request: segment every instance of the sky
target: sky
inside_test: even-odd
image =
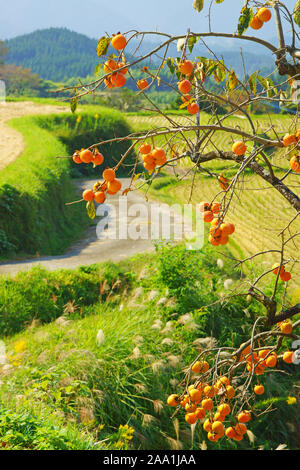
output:
[[[151,0],[143,2],[139,0],[0,0],[0,39],[7,39],[41,29],[52,27],[65,27],[93,38],[100,38],[104,32],[111,34],[119,31],[124,32],[134,28],[140,31],[151,31],[155,30],[177,34],[184,34],[190,26],[193,32],[208,31],[207,11],[211,0],[205,0],[205,8],[201,13],[197,13],[192,6],[193,0]],[[233,32],[236,28],[240,10],[244,5],[244,0],[225,0],[220,4],[214,5],[212,11],[212,31]],[[259,32],[254,32],[257,36],[267,38],[274,37],[274,19],[265,25]],[[296,0],[286,0],[285,4],[291,9],[295,6]]]

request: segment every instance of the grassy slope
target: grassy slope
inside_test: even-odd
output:
[[[121,113],[116,110],[94,106],[84,106],[75,114],[65,113],[67,114],[50,115],[43,117],[37,118],[39,125],[50,132],[60,141],[64,144],[68,155],[72,155],[74,151],[82,148],[86,148],[95,143],[127,135],[131,132],[131,129]],[[129,148],[130,142],[126,141],[118,143],[112,143],[99,146],[99,150],[103,154],[105,159],[104,164],[100,167],[93,169],[92,165],[77,165],[71,162],[72,170],[74,170],[82,175],[100,177],[104,166],[113,167],[119,160],[121,155]],[[128,175],[128,167],[121,167],[118,172],[119,176]],[[130,161],[132,154],[127,158],[127,164],[133,164],[134,160]]]
[[[100,278],[102,301],[71,310],[56,322],[42,326],[38,326],[38,318],[24,331],[15,336],[3,338],[10,360],[7,368],[0,373],[0,404],[15,419],[20,415],[31,416],[39,429],[43,425],[42,439],[36,435],[26,445],[15,432],[10,433],[12,425],[0,426],[0,436],[9,448],[85,448],[90,447],[127,448],[129,444],[138,449],[198,448],[205,437],[201,425],[197,426],[193,445],[189,428],[184,421],[184,413],[179,413],[179,434],[177,440],[175,428],[170,420],[172,410],[165,405],[167,396],[179,390],[178,382],[183,378],[182,368],[193,360],[197,354],[193,341],[198,337],[215,336],[222,345],[239,345],[249,334],[257,308],[255,304],[247,305],[243,301],[235,300],[221,307],[217,304],[200,313],[198,308],[217,299],[223,290],[223,282],[232,272],[231,262],[227,262],[222,270],[216,266],[216,256],[210,247],[206,246],[203,253],[186,251],[182,248],[162,248],[157,255],[142,255],[115,265],[110,263],[100,266]],[[286,442],[290,447],[296,446],[296,436],[288,431],[285,422],[294,423],[299,407],[286,405],[287,396],[296,393],[292,389],[293,377],[276,374],[276,382],[270,373],[262,378],[267,391],[263,398],[256,401],[257,411],[274,401],[272,414],[255,419],[249,427],[257,438],[252,445],[247,438],[239,446],[224,439],[216,445],[208,442],[210,449],[258,448],[261,444],[267,449]],[[127,424],[134,429],[133,441],[120,437],[119,426]],[[34,292],[29,273],[18,280],[24,291],[29,288]],[[99,345],[95,339],[100,328],[104,332],[105,342]],[[67,434],[66,442],[51,437],[54,432],[62,436]],[[241,324],[241,311],[247,307],[248,313]],[[115,284],[116,276],[129,282]],[[51,430],[48,440],[45,436],[47,425]],[[186,322],[186,313],[191,314],[191,321]],[[64,276],[62,271],[56,275],[60,279]],[[99,268],[93,267],[95,277]],[[72,278],[72,273],[66,273],[67,278]],[[157,300],[165,298],[159,305]]]
[[[26,147],[24,152],[18,159],[3,170],[0,175],[0,207],[2,211],[0,226],[0,257],[6,259],[16,253],[20,256],[24,254],[61,254],[82,232],[88,223],[88,218],[82,208],[82,204],[68,206],[64,204],[78,199],[70,178],[71,173],[75,176],[95,176],[101,174],[101,169],[92,170],[91,165],[76,165],[68,159],[59,159],[55,157],[70,155],[77,149],[89,146],[91,143],[130,133],[130,129],[120,112],[92,106],[83,108],[78,115],[67,114],[27,117],[12,120],[10,124],[24,136]],[[116,147],[115,143],[101,148],[105,158],[105,164],[109,166],[114,165],[117,160],[118,152],[125,152],[130,144],[125,142]]]
[[[56,159],[56,155],[65,155],[66,151],[65,146],[50,133],[40,127],[37,123],[36,118],[24,117],[25,118],[12,120],[12,126],[24,135],[26,146],[25,151],[17,160],[3,170],[0,175],[0,203],[3,209],[1,221],[1,228],[5,233],[8,241],[15,247],[14,251],[34,254],[38,252],[47,254],[60,253],[82,232],[82,228],[87,225],[87,220],[78,207],[66,208],[65,203],[75,199],[75,193],[69,177],[70,166],[68,160]],[[2,257],[9,252],[3,244],[1,248]]]

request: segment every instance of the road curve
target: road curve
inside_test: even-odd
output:
[[[0,170],[1,170],[18,158],[25,148],[25,143],[22,134],[6,124],[9,121],[14,118],[19,118],[28,115],[37,115],[67,112],[69,111],[67,107],[35,103],[28,101],[23,101],[19,102],[1,102],[0,105]]]
[[[155,203],[146,201],[143,195],[136,191],[132,191],[122,198],[121,207],[127,202],[127,211],[120,213],[120,201],[119,196],[108,196],[106,207],[110,220],[107,228],[107,217],[103,218],[101,214],[95,218],[95,224],[87,229],[82,239],[71,246],[62,256],[47,256],[0,263],[0,274],[7,274],[14,275],[20,271],[25,271],[36,265],[41,265],[49,270],[64,269],[72,269],[79,266],[102,262],[110,260],[117,262],[138,253],[154,250],[154,245],[150,235],[151,230],[159,234],[161,239],[161,220],[168,218],[167,211],[157,221],[153,214],[157,215],[158,209]],[[148,239],[139,238],[135,240],[131,237],[126,237],[125,233],[130,232],[148,231]],[[173,232],[174,223],[180,224],[180,215],[171,209],[170,225],[171,237]],[[91,188],[95,181],[85,180],[77,183],[79,194],[85,189]],[[117,233],[117,239],[107,238],[112,235],[114,226],[121,227],[123,240]],[[122,178],[122,189],[128,187],[130,179]],[[134,223],[138,217],[139,218],[136,230]],[[83,202],[82,210],[85,210]]]
[[[150,235],[145,239],[141,238],[124,237],[113,239],[108,238],[100,239],[99,232],[107,236],[111,226],[117,225],[122,222],[124,231],[130,230],[133,220],[140,215],[133,212],[140,207],[145,214],[141,215],[140,226],[141,230],[148,229],[158,233],[161,228],[160,221],[151,220],[151,210],[157,214],[156,204],[146,201],[142,194],[136,191],[131,191],[121,204],[121,206],[126,198],[129,216],[127,218],[119,214],[119,196],[109,196],[107,202],[107,209],[110,215],[110,226],[105,229],[101,227],[104,223],[100,216],[95,218],[95,224],[87,229],[82,239],[74,243],[62,256],[46,256],[0,263],[0,274],[9,274],[14,275],[20,271],[25,271],[39,264],[50,270],[54,270],[62,268],[75,268],[79,266],[103,262],[109,260],[117,262],[138,253],[154,250],[154,245]],[[16,102],[0,103],[0,171],[19,157],[25,147],[23,136],[6,124],[8,120],[28,115],[34,115],[67,112],[65,107],[29,102]],[[74,183],[78,188],[79,195],[83,189],[91,188],[94,182],[89,180]],[[180,223],[179,215],[171,210],[171,235],[174,222]],[[123,189],[129,186],[129,179],[124,178],[122,182]],[[168,219],[168,214],[164,214],[164,218]],[[135,208],[135,204],[141,205]],[[83,203],[82,210],[85,210]]]

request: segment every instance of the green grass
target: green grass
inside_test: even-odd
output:
[[[99,272],[99,285],[106,285],[103,298],[88,305],[82,302],[80,309],[66,313],[59,321],[39,326],[38,320],[45,321],[37,313],[35,322],[17,335],[3,337],[9,359],[9,368],[0,374],[0,400],[3,410],[0,415],[13,415],[12,421],[2,431],[0,419],[0,440],[7,442],[7,448],[83,448],[82,446],[123,449],[128,448],[143,449],[198,449],[201,442],[206,438],[201,426],[197,426],[193,441],[183,413],[178,413],[179,437],[171,420],[172,410],[165,405],[167,396],[180,390],[179,382],[183,379],[183,368],[198,355],[192,341],[212,335],[223,345],[236,346],[249,337],[254,319],[262,312],[256,303],[247,304],[245,299],[234,299],[221,305],[215,302],[223,291],[223,282],[230,276],[237,280],[230,261],[226,261],[223,270],[216,265],[216,253],[207,245],[199,252],[187,252],[183,246],[170,246],[162,244],[156,254],[141,255],[117,264],[110,263],[89,269],[91,276]],[[269,450],[285,442],[290,448],[297,447],[297,432],[290,432],[286,422],[296,427],[299,405],[286,405],[287,396],[294,394],[293,385],[297,379],[295,366],[287,366],[286,371],[293,375],[270,374],[262,379],[267,389],[263,399],[255,401],[258,410],[273,402],[272,413],[253,419],[249,427],[257,438],[251,445],[247,437],[241,444],[231,443],[224,439],[216,445],[208,442],[208,449],[257,449],[260,445]],[[36,272],[30,280],[30,273],[18,279],[24,291],[35,293],[40,285],[35,286]],[[38,436],[27,438],[32,425],[22,429],[15,427],[21,414],[23,420],[33,419],[35,428],[42,428]],[[72,278],[71,272],[52,273],[63,284],[62,280]],[[127,424],[134,429],[133,440],[128,439],[126,428],[118,428]],[[98,345],[96,337],[101,328],[106,341]],[[81,290],[80,282],[73,282],[74,298]],[[188,313],[195,328],[180,320]],[[113,288],[116,276],[126,281]],[[50,274],[42,273],[50,285]],[[153,327],[157,319],[161,321],[159,328]],[[64,442],[61,436],[68,431],[68,437]],[[50,435],[45,438],[47,425]],[[164,297],[164,301],[158,305],[158,300]],[[77,271],[72,279],[78,279]],[[80,272],[89,272],[87,267]],[[41,304],[45,293],[41,293]],[[134,277],[128,273],[136,272]]]
[[[293,211],[280,194],[275,191],[272,187],[255,175],[247,175],[238,187],[238,197],[234,197],[226,219],[235,224],[236,231],[230,238],[227,246],[232,255],[238,259],[243,259],[260,251],[271,249],[280,250],[281,245],[280,238],[274,235],[274,230],[280,232],[289,222],[293,215]],[[212,201],[220,190],[217,180],[198,173],[192,182],[192,175],[183,180],[179,180],[166,174],[153,182],[150,187],[142,187],[148,197],[153,200],[171,204],[179,203],[181,205],[189,203],[197,204],[203,201]],[[243,266],[245,270],[253,280],[263,272],[267,271],[273,264],[279,260],[278,253],[271,252],[258,257],[254,266],[248,263]],[[300,270],[299,265],[289,266],[292,271],[292,279],[288,286],[287,292],[290,296],[298,285]],[[289,243],[286,247],[285,254],[286,258],[293,258],[295,251],[294,243]],[[300,222],[296,219],[290,228],[295,234],[300,228]],[[287,180],[291,186],[297,185],[297,177],[289,176]],[[272,272],[261,281],[268,284],[273,277]],[[192,184],[194,184],[191,199],[190,199]],[[276,220],[274,229],[269,230],[274,224]],[[224,251],[218,247],[217,252]],[[247,187],[246,192],[240,189]],[[205,233],[208,234],[208,227]]]
[[[35,118],[31,117],[12,120],[11,125],[24,136],[26,147],[21,156],[2,171],[0,175],[0,204],[2,216],[0,226],[1,232],[0,253],[1,257],[6,257],[14,253],[22,253],[33,254],[37,252],[45,254],[54,254],[62,253],[69,244],[81,234],[83,229],[87,224],[87,218],[79,206],[66,206],[65,203],[77,199],[69,174],[70,170],[69,160],[57,159],[57,155],[65,155],[66,151],[65,146],[52,134],[39,126]]]
[[[22,256],[40,254],[51,255],[63,253],[68,246],[83,233],[84,228],[88,226],[88,219],[82,204],[66,206],[66,203],[80,199],[72,184],[71,176],[99,177],[102,171],[99,167],[93,170],[92,165],[76,165],[70,158],[56,158],[72,155],[75,150],[88,147],[93,143],[130,133],[130,128],[119,112],[98,107],[92,108],[75,116],[70,113],[62,113],[58,115],[30,116],[12,120],[10,124],[24,136],[26,147],[21,156],[0,173],[0,207],[1,211],[0,234],[0,258],[6,259],[15,255]],[[111,144],[101,147],[105,160],[104,166],[114,166],[129,146],[129,141],[119,145]],[[127,175],[130,167],[120,167],[119,175]],[[128,160],[133,159],[133,154]]]
[[[40,104],[46,104],[50,105],[63,106],[70,107],[69,103],[65,101],[61,101],[60,102],[58,98],[46,98],[30,96],[19,96],[21,97],[13,96],[7,96],[6,99],[7,102],[21,102],[28,101]]]
[[[17,412],[13,412],[0,405],[0,433],[2,450],[102,450],[103,446],[97,443],[85,432],[80,432],[68,425],[64,426],[58,416],[53,413],[53,416],[37,417],[33,412],[21,410]]]
[[[75,151],[103,141],[127,135],[131,133],[131,129],[122,114],[116,110],[94,106],[83,106],[76,114],[66,113],[43,116],[36,118],[38,125],[55,136],[57,140],[63,143],[66,149],[66,155],[72,155]],[[128,141],[99,145],[99,150],[104,156],[105,160],[103,166],[113,167],[118,163],[121,157],[127,150],[132,143]],[[100,177],[103,167],[93,169],[92,165],[78,165],[71,161],[71,170],[73,175]],[[126,166],[121,166],[118,172],[118,176],[127,176],[135,160],[133,151],[128,157],[126,161]]]
[[[98,265],[92,265],[88,267],[80,267],[75,270],[59,270],[54,272],[48,271],[39,265],[28,272],[20,272],[13,278],[0,277],[0,336],[11,334],[21,331],[37,319],[42,323],[48,323],[63,315],[66,307],[79,311],[82,307],[94,304],[101,299],[105,300],[106,292],[100,293],[100,285],[106,279],[106,286],[112,287],[118,279],[115,291],[131,287],[134,276],[121,266],[114,269],[103,264],[100,270]]]

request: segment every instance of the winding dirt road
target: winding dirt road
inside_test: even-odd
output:
[[[39,264],[50,270],[65,268],[75,268],[81,265],[88,265],[109,260],[116,262],[138,253],[155,250],[151,236],[152,229],[153,239],[160,238],[162,232],[161,219],[168,220],[168,213],[163,211],[163,215],[157,218],[158,210],[156,204],[149,202],[139,193],[135,191],[129,193],[127,197],[123,197],[120,204],[119,196],[110,196],[105,207],[108,217],[99,216],[95,218],[95,224],[88,228],[83,238],[68,249],[64,255],[58,256],[51,256],[0,263],[0,273],[13,275],[20,271],[29,269],[33,266]],[[23,136],[6,124],[10,119],[34,114],[48,114],[66,111],[66,108],[58,106],[36,104],[31,102],[0,103],[0,106],[0,170],[18,158],[24,149],[24,141]],[[85,180],[76,183],[79,196],[83,189],[91,188],[94,182],[90,180]],[[169,224],[172,237],[174,223],[179,224],[181,220],[179,215],[172,210]],[[129,179],[124,178],[122,182],[123,189],[128,187]],[[123,204],[127,201],[127,210],[119,211]],[[117,236],[113,237],[114,226],[117,228]],[[138,232],[145,232],[141,237]],[[5,154],[5,162],[1,158]],[[118,233],[121,226],[121,234]]]
[[[24,140],[22,134],[21,134],[6,124],[9,121],[14,118],[18,118],[27,115],[38,115],[65,112],[69,109],[61,106],[45,105],[27,101],[25,102],[0,102],[0,170],[14,161],[23,152],[25,145]]]
[[[82,265],[89,265],[95,263],[99,263],[110,260],[117,262],[138,253],[154,250],[153,240],[162,238],[162,220],[166,221],[166,227],[170,227],[171,238],[174,231],[174,225],[184,232],[189,223],[187,219],[185,227],[181,224],[180,214],[170,210],[170,225],[168,221],[169,216],[167,207],[159,206],[152,202],[147,202],[140,192],[132,191],[127,196],[119,197],[118,195],[110,196],[105,205],[98,206],[102,212],[95,217],[95,224],[87,229],[83,238],[71,246],[64,255],[43,257],[5,263],[0,264],[0,273],[13,275],[20,271],[27,270],[34,266],[39,264],[50,270],[62,269],[72,269]],[[79,194],[84,189],[91,188],[95,181],[85,180],[77,184]],[[130,179],[121,178],[122,188],[128,187]]]

